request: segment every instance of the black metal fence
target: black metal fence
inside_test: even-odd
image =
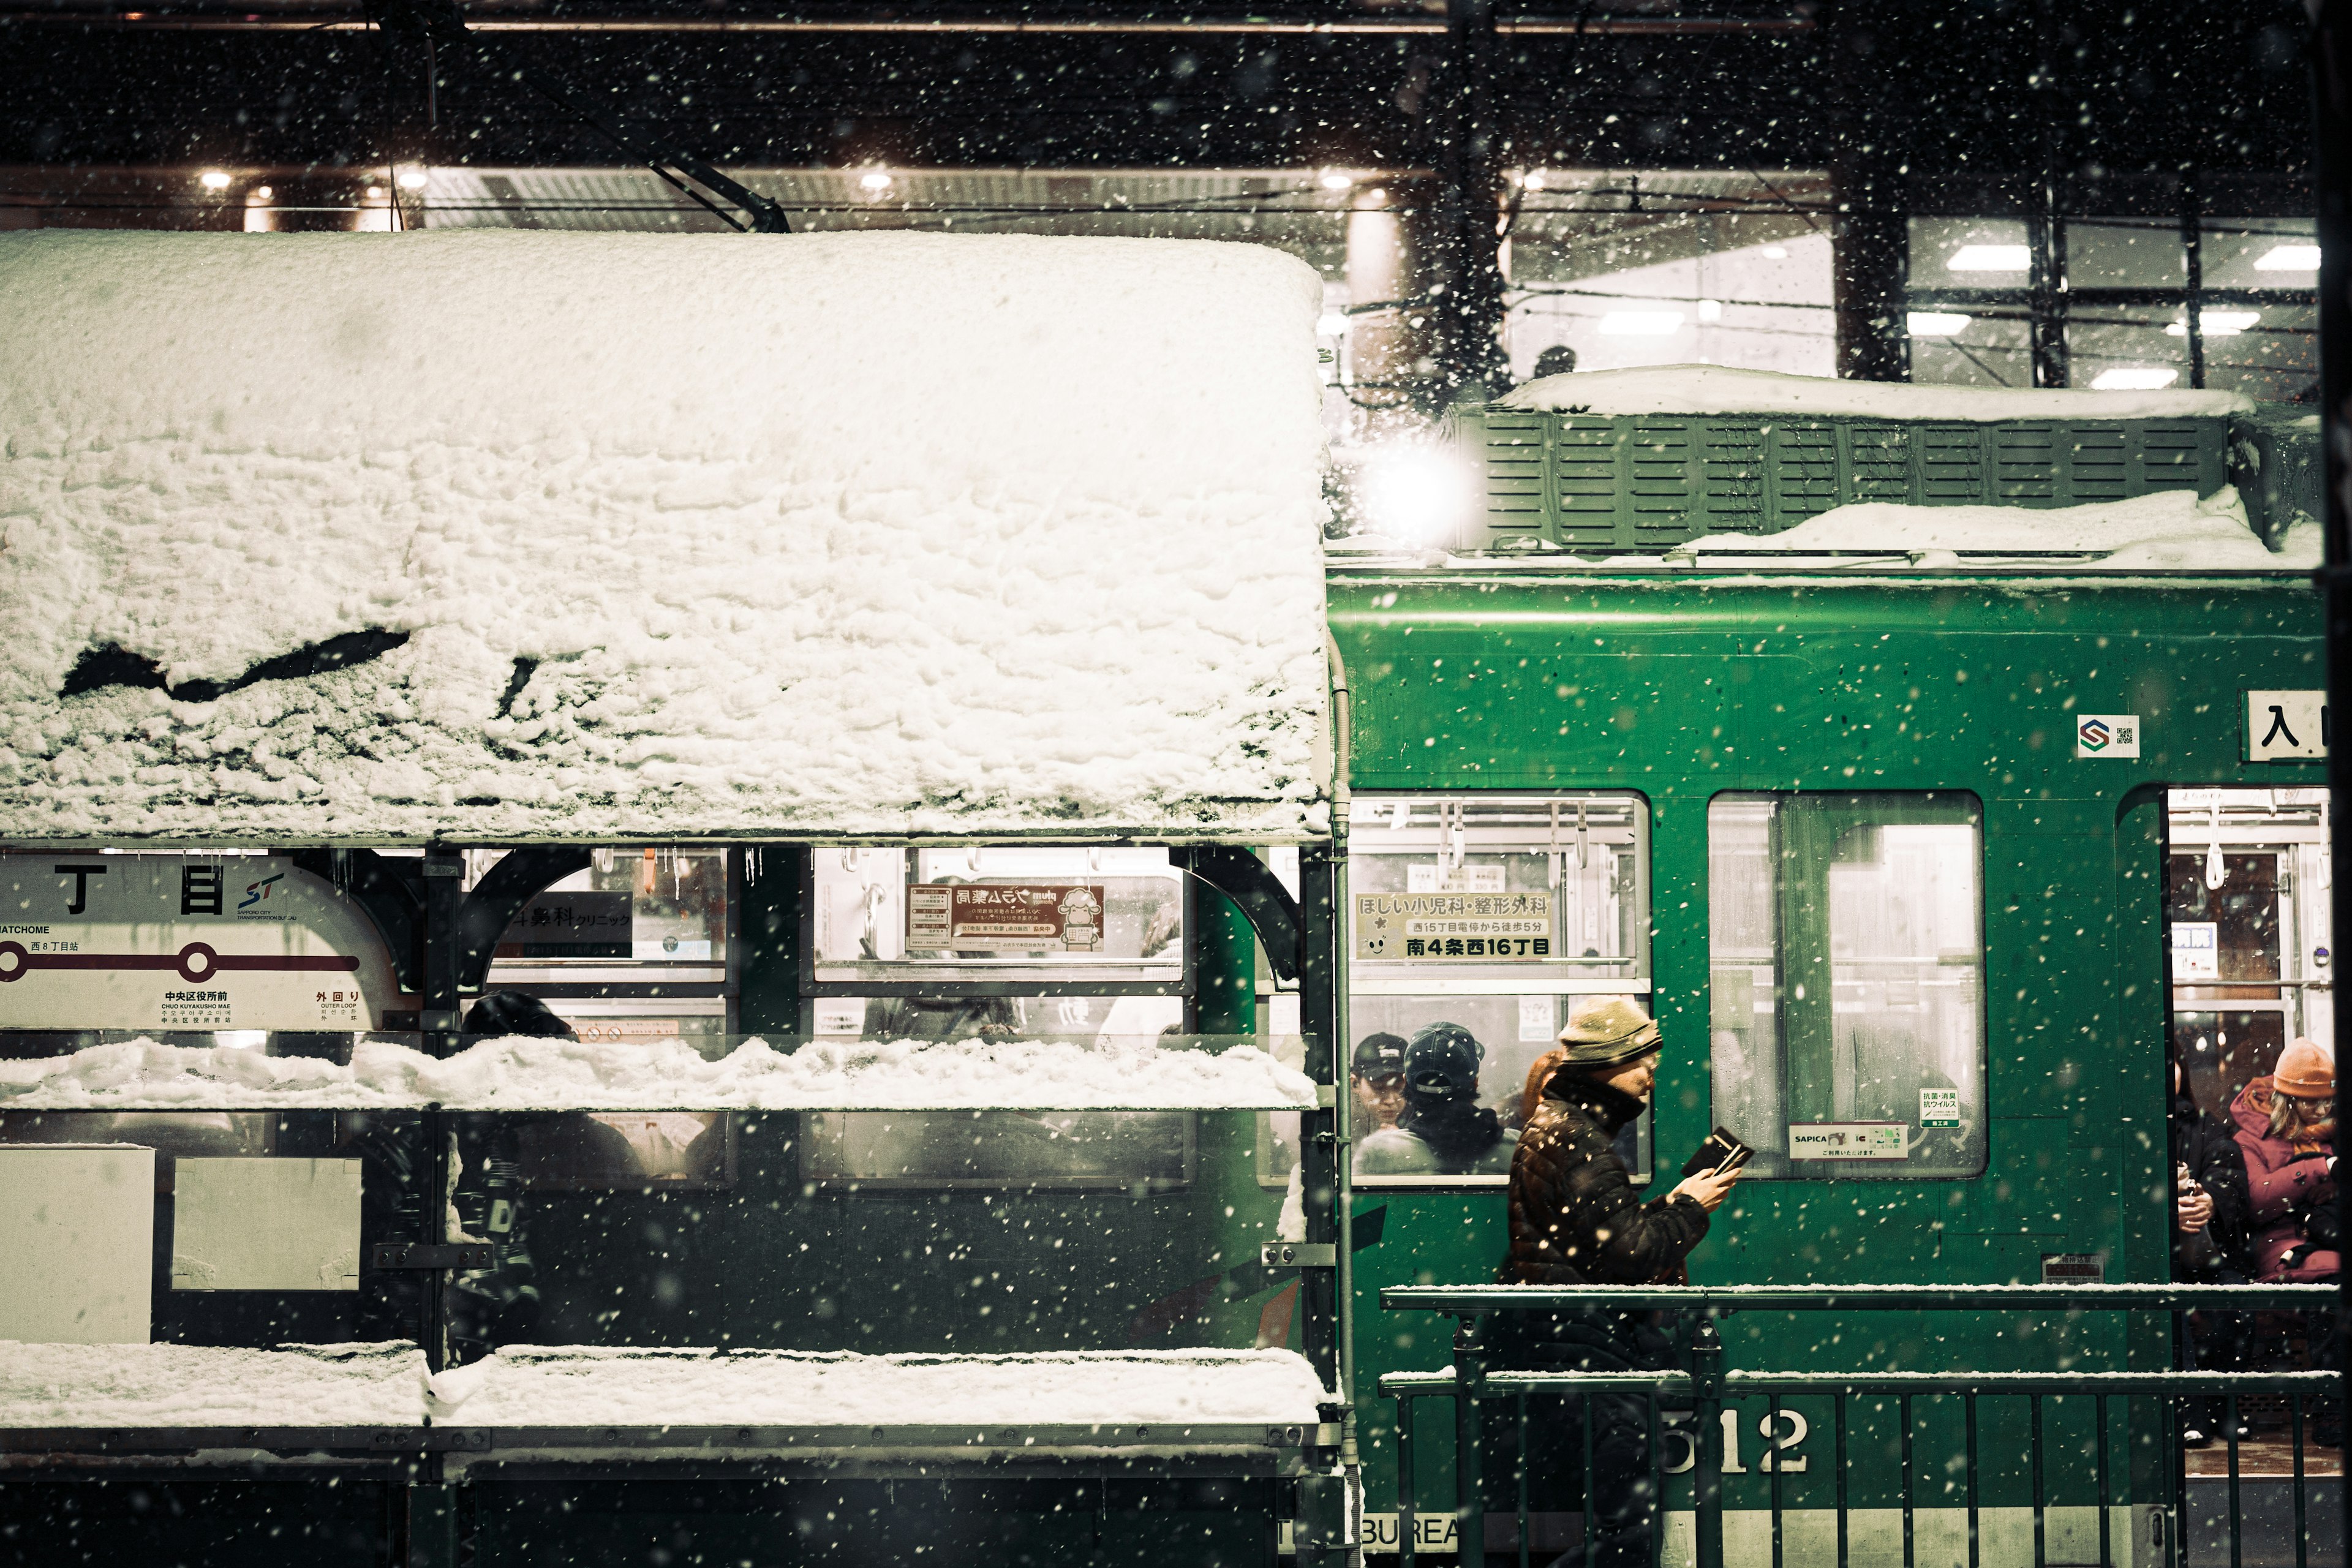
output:
[[[2193,1554],[2220,1567],[2220,1553],[2189,1548],[2179,1427],[2184,1399],[2221,1400],[2227,1508],[2221,1521],[2230,1568],[2245,1568],[2239,1405],[2248,1396],[2283,1397],[2289,1416],[2292,1563],[2312,1568],[2305,1482],[2307,1442],[2320,1402],[2340,1395],[2341,1373],[2318,1371],[1790,1372],[1728,1369],[1717,1321],[1738,1310],[1809,1311],[1926,1310],[1979,1312],[2137,1310],[2328,1311],[2339,1298],[2334,1286],[2112,1286],[1944,1287],[1395,1287],[1381,1292],[1384,1308],[1441,1311],[1459,1319],[1452,1370],[1384,1375],[1380,1389],[1396,1401],[1400,1568],[1416,1563],[1414,1405],[1431,1397],[1453,1401],[1454,1514],[1461,1568],[1484,1568],[1487,1552],[1484,1454],[1487,1405],[1507,1399],[1512,1405],[1517,1563],[1531,1568],[1535,1534],[1529,1501],[1530,1394],[1574,1400],[1582,1446],[1583,1541],[1595,1541],[1597,1521],[1592,1473],[1596,1395],[1636,1394],[1643,1406],[1653,1488],[1669,1428],[1688,1433],[1694,1568],[1724,1568],[1723,1411],[1736,1400],[1765,1399],[1767,1436],[1782,1427],[1784,1400],[1831,1398],[1835,1568],[1851,1568],[1856,1472],[1849,1448],[1856,1399],[1895,1405],[1902,1568],[1919,1568],[1923,1471],[1959,1468],[1968,1568],[1982,1568],[1985,1541],[1979,1409],[1984,1399],[2026,1402],[2032,1568],[2051,1564],[2051,1429],[2071,1402],[2087,1401],[2097,1564],[2179,1563]],[[1679,1367],[1626,1371],[1562,1371],[1499,1365],[1475,1324],[1491,1312],[1654,1311],[1684,1319]],[[1919,1401],[1961,1402],[1959,1454],[1918,1454]],[[1784,1474],[1791,1468],[1767,1455],[1770,1565],[1787,1568],[1791,1561]],[[2137,1434],[2127,1453],[2147,1454],[2152,1434],[2166,1483],[2159,1496],[2113,1473],[2116,1433]],[[2134,1502],[2151,1509],[2149,1540],[2118,1540],[2115,1513]],[[1667,1513],[1662,1490],[1650,1512],[1650,1562],[1668,1560]],[[1793,1561],[1820,1563],[1826,1555],[1811,1541]]]

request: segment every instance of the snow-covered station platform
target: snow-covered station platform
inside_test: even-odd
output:
[[[1282,1269],[1260,1244],[1331,1249],[1331,749],[1319,523],[1317,279],[1276,252],[1192,243],[874,236],[766,238],[455,234],[362,238],[58,234],[1,237],[0,514],[14,519],[0,563],[0,868],[26,920],[0,947],[0,1173],[89,1202],[9,1208],[24,1267],[1,1308],[0,1470],[104,1477],[142,1466],[382,1489],[411,1561],[449,1558],[467,1489],[487,1478],[1204,1478],[1263,1544],[1337,1468],[1339,1364],[1330,1268]],[[530,964],[582,1039],[483,1036],[465,1009]],[[1249,1141],[1265,1112],[1302,1123],[1296,1174],[1234,1188],[1199,1163],[1202,1140]],[[1299,992],[1300,1022],[1274,1038],[1229,1021],[1257,943]],[[625,1136],[676,1166],[603,1182],[579,1151]],[[695,1006],[765,984],[741,1032],[696,1031]],[[726,913],[694,930],[686,879],[723,865]],[[997,1133],[1054,1156],[1024,1176],[983,1168]],[[685,1227],[716,1215],[724,1255],[683,1261]],[[1250,1330],[1223,1302],[1293,1283]],[[623,962],[670,966],[633,992],[612,977]]]

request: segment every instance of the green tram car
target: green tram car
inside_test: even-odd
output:
[[[1346,1239],[1330,1256],[1348,1382],[1312,1467],[1359,1462],[1368,1552],[1394,1552],[1401,1502],[1416,1504],[1423,1549],[1444,1550],[1454,1497],[1450,1444],[1425,1445],[1414,1499],[1400,1499],[1390,1375],[1448,1366],[1451,1321],[1382,1305],[1392,1287],[1486,1283],[1505,1248],[1504,1163],[1427,1172],[1369,1158],[1384,1110],[1344,1068],[1367,1038],[1451,1021],[1480,1041],[1480,1099],[1507,1131],[1529,1074],[1580,998],[1624,994],[1654,1010],[1666,1039],[1654,1110],[1625,1152],[1659,1191],[1715,1125],[1737,1130],[1760,1154],[1690,1265],[1705,1285],[2161,1281],[2168,1278],[2166,1064],[2180,1053],[2209,1107],[2260,1071],[2287,1037],[2324,1028],[2327,953],[2321,611],[2298,564],[2116,568],[2094,551],[1710,552],[1705,507],[1589,563],[1557,465],[1529,489],[1517,464],[1578,419],[1563,414],[1470,430],[1504,531],[1534,527],[1552,547],[1332,556],[1328,623],[1346,686],[1341,1120]],[[597,1182],[554,1155],[530,1202],[544,1342],[900,1352],[1316,1345],[1315,1289],[1276,1244],[1310,1113],[1204,1110],[1127,1127],[1052,1182],[972,1152],[995,1137],[1043,1136],[1034,1117],[929,1113],[923,1167],[880,1162],[850,1114],[734,1113],[719,1163],[689,1181]],[[1096,1462],[862,1461],[820,1480],[746,1468],[478,1470],[462,1534],[480,1563],[1268,1563],[1328,1499],[1284,1468],[1181,1464],[1138,1448]],[[1832,1562],[1824,1511],[1847,1498],[1855,1564],[2093,1563],[2105,1507],[2112,1562],[2176,1561],[2173,1429],[2161,1401],[2058,1401],[2030,1430],[2027,1400],[1990,1400],[1967,1431],[1956,1399],[1920,1394],[1905,1428],[1893,1398],[1735,1403],[1720,1432],[1728,1563]],[[395,1478],[281,1462],[208,1474],[123,1459],[91,1476],[7,1479],[0,1561],[32,1564],[166,1549],[186,1562],[389,1561],[406,1547]],[[736,953],[710,991],[676,994],[744,1035],[855,1034],[888,999],[841,932],[872,873],[853,850],[707,847],[645,854],[644,878]],[[2169,1313],[1740,1312],[1723,1322],[1729,1364],[1772,1371],[2168,1369],[2176,1353]],[[1185,1033],[1295,1035],[1291,997],[1237,907],[1191,883],[1175,947],[1118,984],[998,988],[1024,1027],[1106,1028],[1106,1009],[1148,1003]],[[210,1345],[352,1339],[349,1298],[158,1290],[155,1338]],[[1524,1473],[1538,1552],[1564,1548],[1583,1504],[1572,1459],[1534,1439],[1515,1467],[1507,1402],[1493,1416],[1485,1486],[1493,1541]],[[2127,430],[2138,478],[2218,491],[2220,453],[2289,447],[2210,423],[2182,447]],[[1666,1561],[1688,1562],[1694,1438],[1669,1432]],[[327,1149],[331,1111],[275,1118],[278,1150]],[[1624,472],[1671,443],[1631,427],[1609,435]],[[492,985],[555,957],[523,947],[491,963]],[[628,888],[638,847],[622,846],[595,883]],[[1961,1515],[1964,1462],[1986,1514],[1973,1543]],[[1799,1517],[1780,1545],[1760,1521],[1775,1496]],[[615,987],[548,991],[579,1014]],[[2106,449],[2087,424],[2066,450]],[[1916,1512],[1916,1554],[1893,1532]]]

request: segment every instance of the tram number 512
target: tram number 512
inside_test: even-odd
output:
[[[1790,1410],[1779,1411],[1780,1430],[1776,1440],[1772,1413],[1759,1417],[1755,1427],[1764,1445],[1756,1468],[1762,1472],[1801,1473],[1808,1469],[1809,1458],[1794,1452],[1809,1434],[1809,1423],[1802,1414]],[[1679,1418],[1668,1417],[1662,1430],[1666,1457],[1673,1460],[1663,1468],[1665,1474],[1683,1474],[1696,1468],[1696,1435],[1686,1415]],[[1727,1409],[1719,1413],[1722,1435],[1722,1474],[1748,1474],[1748,1467],[1743,1462],[1740,1411]]]

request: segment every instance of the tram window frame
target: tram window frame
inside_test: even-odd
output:
[[[1985,901],[1985,839],[1983,802],[1970,791],[1723,792],[1708,803],[1709,1072],[1714,1119],[1757,1149],[1750,1180],[1966,1181],[1980,1178],[1988,1167],[1990,1068]],[[1948,863],[1968,869],[1972,885],[1958,902],[1940,895],[1926,918],[1942,924],[1962,907],[1974,926],[1970,943],[1911,953],[1838,955],[1833,872],[1840,864],[1885,865],[1889,827],[1958,827],[1970,835],[1967,851]],[[1915,1032],[1911,1060],[1900,1066],[1922,1103],[1899,1094],[1883,1117],[1840,1116],[1834,1102],[1860,1092],[1853,1063],[1862,1044],[1854,1023],[1841,1044],[1837,1016],[1885,1017],[1895,1007],[1917,1011],[1950,1042],[1972,1033],[1973,1052],[1926,1063]],[[1757,918],[1759,900],[1730,897],[1731,815],[1765,808],[1765,857],[1777,868],[1760,903],[1771,928],[1766,942],[1731,922]],[[1901,1125],[1904,1154],[1889,1157],[1790,1158],[1791,1125],[1818,1127],[1865,1149],[1882,1148],[1886,1129]],[[1855,976],[1857,965],[1923,963],[1968,973],[1960,982],[1895,973]],[[1807,997],[1803,983],[1789,979],[1809,952],[1832,968],[1828,998]],[[1956,1092],[1958,1127],[1925,1125],[1925,1093],[1931,1089]],[[1946,989],[1974,1012],[1972,1030],[1939,1019],[1930,988]],[[1798,1058],[1828,1065],[1827,1083],[1798,1085],[1792,1077]],[[1806,1123],[1789,1113],[1803,1099],[1829,1102],[1828,1119]],[[1859,830],[1871,853],[1867,862],[1846,859]],[[1947,1156],[1924,1168],[1912,1155],[1938,1145]],[[1792,1049],[1791,1014],[1813,1038]],[[1793,846],[1782,837],[1792,821],[1804,829]],[[1873,986],[1883,994],[1875,1010],[1867,1006]],[[1904,988],[1913,994],[1900,1003],[1886,994]],[[1935,1086],[1918,1080],[1932,1072],[1944,1081]],[[1769,1013],[1769,1034],[1753,1021]],[[1758,1087],[1741,1094],[1732,1085],[1742,1081]],[[1862,994],[1841,1001],[1847,986]]]
[[[1350,1184],[1363,1190],[1449,1190],[1505,1188],[1527,1079],[1582,996],[1624,995],[1650,1012],[1654,994],[1650,802],[1639,792],[1622,789],[1360,792],[1351,803],[1347,964],[1350,1019],[1349,1054],[1373,1033],[1409,1037],[1414,1030],[1440,1021],[1464,1023],[1482,1043],[1480,1101],[1504,1123],[1507,1137],[1485,1171],[1449,1173],[1351,1169]],[[1565,948],[1565,921],[1588,915],[1586,947],[1600,945],[1604,926],[1615,923],[1609,952],[1517,956],[1506,961],[1383,959],[1369,955],[1370,932],[1359,930],[1360,900],[1366,894],[1512,894],[1570,887],[1574,877],[1587,884],[1546,911],[1556,947]],[[1259,1181],[1268,1186],[1287,1184],[1297,1132],[1262,1117]],[[1638,1185],[1653,1179],[1654,1111],[1647,1110],[1620,1137],[1620,1151]],[[1461,879],[1447,889],[1449,856],[1456,866],[1477,870],[1482,860],[1501,872],[1499,889]],[[1367,1097],[1349,1070],[1348,1092],[1358,1097],[1352,1118],[1360,1121]],[[1357,1125],[1353,1146],[1360,1160],[1371,1135]],[[1597,844],[1612,851],[1605,868],[1592,851]]]

